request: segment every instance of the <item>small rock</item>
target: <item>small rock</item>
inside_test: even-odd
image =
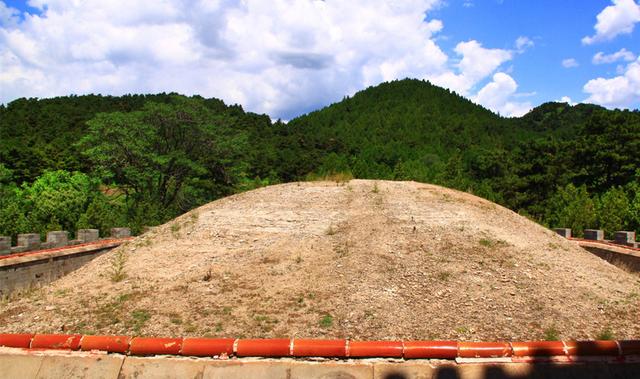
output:
[[[54,306],[46,306],[45,309],[47,311],[52,311],[56,309],[56,307]]]

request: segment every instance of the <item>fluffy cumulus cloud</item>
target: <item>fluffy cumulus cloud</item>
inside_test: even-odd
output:
[[[632,32],[636,23],[640,22],[640,5],[634,0],[613,0],[613,5],[605,7],[603,11],[597,15],[597,21],[594,27],[596,33],[592,36],[587,36],[582,39],[582,43],[586,45],[592,44],[598,42],[611,40],[621,34],[628,34]]]
[[[493,75],[492,81],[485,85],[471,100],[496,110],[502,115],[511,116],[521,116],[528,112],[532,107],[531,103],[527,102],[518,102],[510,100],[516,95],[517,83],[513,78],[504,72],[499,72]]]
[[[590,80],[584,86],[582,90],[590,96],[584,101],[591,103],[599,104],[611,108],[617,107],[624,108],[640,101],[640,57],[636,60],[628,64],[621,75],[611,78],[598,78]]]
[[[620,61],[630,62],[636,59],[636,57],[633,53],[629,51],[624,48],[614,53],[608,55],[601,52],[596,53],[591,61],[595,64],[608,64]]]
[[[572,106],[576,105],[578,103],[573,102],[571,98],[568,96],[564,96],[557,100],[557,102],[566,103]]]
[[[273,117],[289,118],[339,99],[360,89],[385,81],[407,77],[430,79],[471,97],[477,85],[497,71],[502,63],[512,58],[511,51],[484,48],[478,41],[461,42],[454,50],[459,59],[450,59],[435,42],[435,36],[443,27],[442,21],[427,17],[440,0],[413,0],[394,2],[380,0],[328,1],[192,0],[111,0],[30,0],[29,4],[41,11],[37,14],[20,15],[0,1],[0,101],[5,102],[24,96],[44,97],[71,94],[94,93],[115,94],[170,91],[222,98],[228,102],[241,104],[251,111],[267,113]],[[493,102],[482,104],[502,111],[505,107]],[[523,39],[520,48],[530,46]]]
[[[457,72],[451,71],[447,71],[441,74],[432,77],[432,81],[437,84],[454,90],[463,95],[468,96],[471,90],[482,80],[497,70],[503,63],[512,59],[512,54],[509,50],[484,48],[479,42],[473,40],[465,42],[461,42],[457,44],[454,50],[460,58],[458,62],[455,66]]]

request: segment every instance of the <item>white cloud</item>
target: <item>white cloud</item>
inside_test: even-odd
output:
[[[636,57],[633,53],[629,51],[624,48],[612,54],[606,55],[602,52],[599,52],[595,54],[592,60],[593,64],[608,64],[616,62],[620,60],[623,61],[628,62],[632,61],[636,59]]]
[[[583,91],[589,95],[585,102],[593,103],[605,106],[611,108],[617,107],[624,108],[640,101],[640,58],[635,61],[628,64],[623,74],[609,79],[599,77],[589,81],[583,86]]]
[[[573,101],[572,100],[569,96],[564,96],[560,98],[562,99],[557,100],[557,102],[566,103],[572,106],[576,105],[577,103]]]
[[[473,40],[465,42],[461,42],[457,44],[454,50],[461,58],[457,65],[458,74],[450,70],[430,78],[434,83],[454,90],[462,95],[467,96],[474,86],[497,70],[503,63],[512,59],[512,54],[509,50],[484,48],[479,42]]]
[[[513,78],[504,72],[499,72],[493,75],[492,81],[483,87],[471,100],[498,112],[503,116],[512,117],[518,117],[524,115],[533,108],[530,102],[516,102],[509,100],[516,95],[517,84]]]
[[[0,1],[0,26],[16,26],[19,21],[19,12],[17,9],[7,6],[4,2]]]
[[[579,63],[573,58],[569,58],[562,60],[561,65],[566,68],[571,68],[578,67],[579,65]]]
[[[516,49],[519,53],[522,53],[527,49],[534,46],[534,42],[529,38],[525,36],[521,36],[517,38],[515,43]]]
[[[597,16],[597,22],[594,28],[596,33],[592,36],[587,36],[582,39],[582,43],[586,45],[610,40],[621,34],[628,34],[633,31],[635,23],[640,22],[640,5],[633,0],[613,0],[613,5],[607,6]]]
[[[466,96],[472,96],[476,87],[512,57],[513,51],[486,48],[474,40],[459,43],[454,50],[460,60],[451,60],[435,42],[435,35],[443,29],[442,21],[428,17],[430,11],[441,4],[441,0],[410,0],[396,3],[383,0],[326,1],[194,0],[91,0],[79,1],[57,0],[30,0],[29,5],[40,10],[39,14],[25,14],[22,21],[0,0],[0,18],[14,21],[0,25],[0,102],[6,102],[21,97],[44,97],[88,93],[119,94],[170,91],[220,98],[230,103],[239,103],[249,110],[287,119],[329,103],[366,87],[385,81],[407,77],[423,78],[448,87]],[[515,47],[524,48],[530,45],[527,39],[519,39]],[[504,109],[503,105],[492,102],[490,106],[493,110]]]

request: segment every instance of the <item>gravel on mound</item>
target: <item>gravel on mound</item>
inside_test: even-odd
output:
[[[80,269],[46,287],[0,305],[0,332],[52,332],[170,336],[271,337],[378,339],[446,339],[469,340],[565,338],[601,338],[613,334],[617,339],[640,337],[640,278],[612,265],[510,210],[469,194],[432,185],[410,182],[353,180],[345,183],[321,182],[293,183],[267,187],[215,201],[177,218],[96,259]]]

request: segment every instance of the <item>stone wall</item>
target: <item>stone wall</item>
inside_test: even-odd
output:
[[[99,229],[79,229],[76,233],[76,240],[69,240],[69,233],[66,231],[51,231],[46,234],[46,241],[42,242],[39,233],[18,234],[17,239],[17,246],[11,246],[11,238],[6,236],[0,236],[0,256],[54,248],[58,248],[66,246],[71,246],[80,244],[93,242],[99,240]],[[112,228],[110,231],[110,238],[116,239],[130,237],[132,231],[128,228]]]
[[[616,231],[614,234],[614,238],[611,242],[621,245],[636,248],[640,248],[640,243],[636,241],[636,235],[635,231]],[[598,229],[584,229],[584,240],[605,241],[605,231]],[[568,228],[554,228],[553,230],[558,234],[566,238],[572,238],[572,230]]]
[[[581,247],[586,250],[615,265],[627,271],[634,272],[640,272],[640,256],[618,252],[604,247],[586,246],[582,245]]]
[[[46,252],[26,256],[6,257],[0,261],[0,298],[31,289],[51,282],[79,268],[91,260],[120,245],[123,241],[104,241],[84,246],[72,247],[52,252]]]

